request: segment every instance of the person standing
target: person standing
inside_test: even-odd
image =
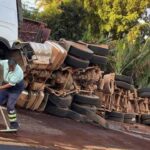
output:
[[[19,96],[24,89],[24,84],[23,80],[24,76],[22,68],[18,65],[16,61],[12,59],[8,59],[10,60],[0,60],[0,65],[2,66],[3,70],[3,78],[2,85],[0,85],[0,105],[2,105],[6,100],[7,107],[7,111],[10,124],[10,128],[13,129],[18,129],[19,127],[18,120],[17,122],[17,117],[16,113],[15,108],[16,103]]]

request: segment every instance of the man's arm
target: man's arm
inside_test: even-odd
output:
[[[1,86],[0,85],[0,90],[6,89],[12,87],[12,85],[10,85],[9,83]]]

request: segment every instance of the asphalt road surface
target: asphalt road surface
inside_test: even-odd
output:
[[[16,134],[4,133],[0,133],[0,150],[58,150],[150,150],[150,127],[142,126],[135,126],[133,129],[133,125],[125,127],[128,129],[136,130],[137,129],[142,132],[146,134],[144,138],[141,134],[134,136],[111,130],[105,130],[99,127],[94,126],[89,124],[81,123],[68,119],[56,117],[51,115],[24,110],[19,110],[18,116],[20,124],[21,130]],[[2,122],[1,120],[0,125],[2,129]]]
[[[26,147],[14,146],[0,145],[0,150],[44,150],[42,149],[34,148]]]

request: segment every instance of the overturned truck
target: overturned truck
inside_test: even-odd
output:
[[[121,75],[117,75],[114,73],[105,73],[106,65],[108,61],[107,57],[109,54],[109,50],[107,45],[97,45],[85,43],[80,41],[75,42],[62,39],[59,41],[46,41],[45,43],[41,44],[33,42],[21,43],[16,45],[16,54],[13,50],[11,57],[18,58],[18,61],[24,70],[25,76],[24,80],[25,82],[26,88],[17,101],[17,106],[27,109],[43,112],[61,117],[65,117],[73,119],[77,121],[86,122],[94,124],[98,124],[104,127],[108,127],[104,118],[114,121],[123,122],[133,124],[137,122],[149,125],[150,123],[150,117],[149,113],[150,107],[150,88],[136,89],[134,87],[132,77]]]
[[[6,0],[4,1],[0,1],[0,15],[0,27],[0,59],[13,58],[20,64],[24,71],[25,77],[24,76],[25,89],[22,93],[17,102],[18,106],[29,110],[44,112],[61,117],[67,117],[78,121],[94,123],[102,125],[103,127],[107,127],[107,123],[103,118],[115,121],[130,123],[134,123],[138,122],[149,125],[150,123],[150,88],[135,89],[133,83],[133,78],[121,75],[116,75],[112,72],[106,74],[105,69],[108,61],[109,49],[107,45],[101,45],[89,44],[81,41],[75,42],[62,39],[59,41],[48,41],[50,30],[46,28],[46,25],[40,22],[34,22],[28,19],[24,19],[24,23],[20,25],[22,19],[21,14],[21,0]],[[19,34],[19,37],[25,42],[16,42]],[[18,32],[18,27],[20,30],[20,35]],[[35,42],[42,42],[41,44]]]

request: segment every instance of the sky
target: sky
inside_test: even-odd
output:
[[[146,9],[148,10],[148,15],[150,15],[150,8]]]
[[[21,0],[23,4],[26,4],[30,6],[28,7],[35,7],[35,0]]]

